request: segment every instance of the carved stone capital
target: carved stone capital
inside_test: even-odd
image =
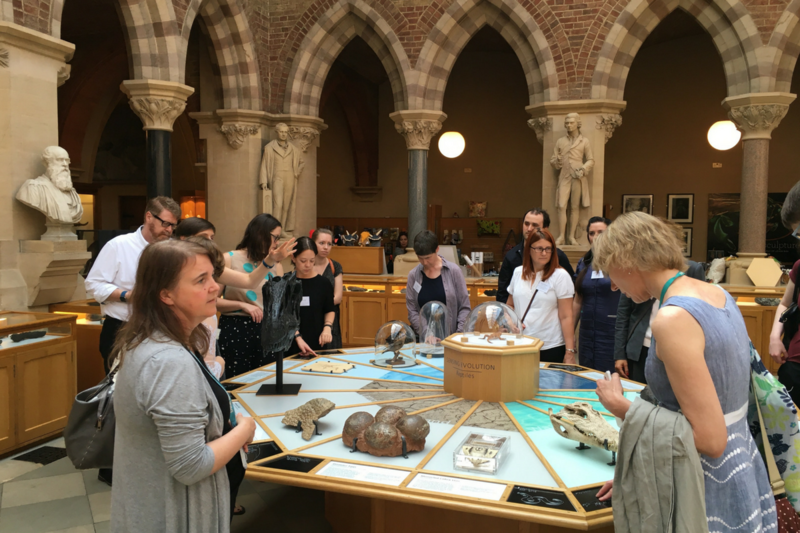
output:
[[[406,141],[407,149],[411,150],[416,149],[429,150],[431,139],[442,129],[442,122],[434,120],[407,120],[395,124],[396,131],[404,137]]]
[[[128,95],[130,107],[144,123],[144,130],[157,130],[172,131],[172,127],[176,118],[182,114],[186,105],[186,99],[194,92],[193,88],[179,83],[154,80],[127,80],[122,83],[121,90]]]
[[[300,147],[303,152],[307,152],[308,148],[318,137],[320,135],[320,131],[312,127],[296,126],[289,126],[289,137],[296,145]]]
[[[260,131],[260,126],[251,124],[244,124],[235,123],[231,124],[224,124],[216,129],[216,130],[225,136],[229,145],[235,149],[241,148],[248,136],[258,134]]]
[[[596,121],[596,128],[605,131],[605,142],[607,143],[612,136],[616,128],[622,125],[622,118],[620,114],[602,114],[597,116]]]
[[[57,86],[60,87],[66,83],[69,79],[71,74],[71,65],[66,64],[57,72]],[[0,60],[0,66],[2,63]]]
[[[528,126],[535,131],[537,140],[541,144],[543,144],[544,134],[547,132],[552,130],[552,126],[553,122],[551,117],[538,117],[532,118],[527,121]]]
[[[796,95],[789,93],[773,92],[769,93],[752,93],[730,97],[723,100],[722,105],[728,112],[729,117],[743,134],[742,140],[759,139],[771,139],[771,133],[779,124],[788,111],[788,107],[795,100]]]

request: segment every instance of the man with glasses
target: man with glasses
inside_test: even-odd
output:
[[[108,374],[112,362],[108,360],[111,353],[117,332],[127,320],[129,315],[129,302],[133,290],[140,255],[147,245],[169,239],[179,220],[181,212],[178,204],[171,198],[161,196],[153,198],[148,201],[144,217],[144,224],[134,232],[116,237],[107,243],[100,251],[85,281],[86,292],[92,294],[95,300],[101,304],[102,313],[105,317],[100,336],[99,349],[102,356],[105,370]],[[99,480],[111,485],[111,470],[101,469],[98,476]]]
[[[550,216],[546,211],[540,208],[535,208],[526,212],[523,218],[522,230],[523,236],[522,241],[508,252],[504,259],[499,273],[496,300],[506,304],[509,296],[507,289],[515,269],[523,264],[522,250],[524,243],[531,231],[535,229],[547,229],[550,225]],[[570,278],[574,277],[574,271],[565,253],[559,249],[557,250],[559,265],[570,274]]]

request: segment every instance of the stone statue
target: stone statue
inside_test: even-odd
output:
[[[291,238],[295,229],[296,211],[297,185],[304,163],[300,150],[289,141],[289,127],[283,123],[279,123],[276,127],[278,138],[265,145],[259,177],[260,188],[262,192],[262,211],[270,214],[279,220],[282,224],[282,238]]]
[[[568,134],[557,140],[554,153],[550,160],[550,164],[559,172],[556,196],[556,202],[560,234],[557,238],[556,245],[564,245],[566,235],[568,245],[578,245],[577,238],[582,237],[583,229],[579,220],[581,207],[589,207],[591,203],[588,182],[588,175],[594,164],[591,146],[589,142],[580,132],[582,124],[580,115],[576,113],[570,113],[565,118],[565,128]],[[569,219],[567,215],[567,207],[568,203],[570,208]],[[569,224],[570,233],[566,232]]]
[[[79,197],[73,186],[69,167],[70,161],[69,155],[63,148],[56,146],[49,146],[42,152],[42,159],[46,169],[44,174],[34,179],[27,179],[17,192],[16,197],[20,202],[45,214],[48,220],[48,225],[70,226],[80,221],[83,214],[83,207]]]

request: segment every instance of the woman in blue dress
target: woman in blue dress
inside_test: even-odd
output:
[[[750,376],[750,343],[743,318],[733,298],[720,287],[702,282],[683,275],[685,266],[680,239],[675,226],[639,211],[621,215],[594,243],[594,264],[609,274],[613,285],[637,303],[656,298],[663,304],[651,324],[653,337],[645,369],[648,383],[661,408],[682,412],[690,424],[703,469],[707,525],[710,532],[729,533],[778,531],[775,504],[765,466],[748,427],[747,417]],[[615,374],[611,381],[599,380],[596,392],[609,413],[624,419],[632,402],[623,396],[619,377]],[[611,491],[611,481],[598,493],[606,500]]]
[[[616,314],[620,296],[618,291],[611,290],[611,282],[606,273],[594,270],[592,266],[594,252],[590,249],[579,262],[576,269],[575,292],[573,303],[573,315],[576,327],[580,323],[578,350],[579,364],[602,372],[614,370],[614,349]],[[603,217],[595,216],[590,219],[587,226],[587,236],[590,246],[596,237],[606,230],[611,221]]]

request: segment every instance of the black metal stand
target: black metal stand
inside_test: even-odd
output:
[[[589,449],[591,448],[584,443],[582,441],[580,444],[576,449],[581,450]]]
[[[314,427],[314,431],[313,435],[321,435],[323,434],[319,432],[318,427],[317,421],[313,421]],[[303,423],[299,423],[296,427],[296,433],[299,433],[303,431],[302,424]]]
[[[283,384],[283,359],[284,355],[282,352],[278,354],[277,353],[275,370],[276,374],[275,379],[275,384],[266,384],[261,386],[256,393],[257,396],[270,395],[298,395],[302,384]]]
[[[401,435],[402,449],[402,457],[406,459],[408,459],[407,445],[405,437]]]
[[[350,453],[354,453],[358,451],[357,446],[358,437],[355,437],[352,442],[352,447],[350,451]]]

